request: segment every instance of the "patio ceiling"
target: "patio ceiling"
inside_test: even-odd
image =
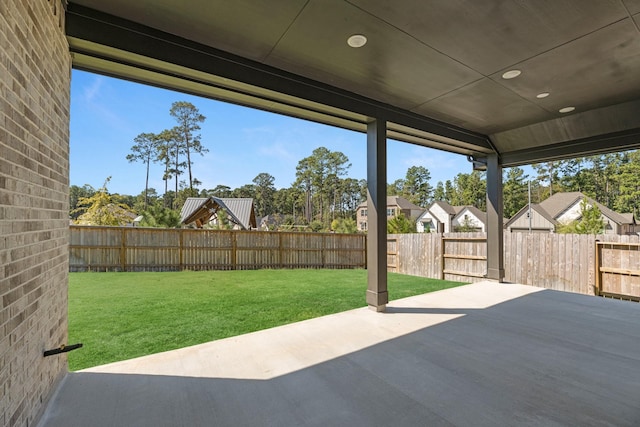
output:
[[[348,0],[135,0],[73,0],[68,4],[67,33],[75,67],[361,131],[372,118],[386,119],[390,138],[469,155],[483,156],[496,151],[505,166],[640,147],[640,0],[564,0],[542,1],[512,0]],[[361,48],[348,47],[347,38],[354,34],[364,34],[369,41]],[[514,79],[503,79],[503,72],[516,69],[522,73]],[[559,112],[564,107],[575,107],[570,113]]]

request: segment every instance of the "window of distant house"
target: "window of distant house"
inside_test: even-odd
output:
[[[363,230],[363,231],[367,229],[367,223],[365,222],[361,222],[360,225],[360,229]]]
[[[394,216],[395,212],[395,209],[393,208],[388,208],[387,211],[387,216]]]
[[[362,217],[366,217],[367,215],[367,211],[366,209],[362,209],[361,211],[361,215]]]

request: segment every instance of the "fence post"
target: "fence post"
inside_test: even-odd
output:
[[[443,232],[440,236],[440,250],[441,248],[440,255],[440,279],[444,281],[445,275],[444,276],[445,265],[445,243],[444,234]]]
[[[324,234],[322,234],[321,239],[321,262],[322,268],[325,268],[326,267],[325,262],[325,253],[326,239],[326,235]]]
[[[122,226],[121,244],[120,257],[121,271],[125,272],[126,270],[127,272],[126,265],[126,247],[127,249],[126,240],[126,229]]]
[[[595,296],[600,296],[601,286],[601,270],[600,272],[601,257],[600,250],[601,252],[601,247],[597,238],[595,241]]]
[[[236,270],[237,266],[237,240],[236,235],[233,231],[229,231],[229,232],[231,236],[231,245],[232,243],[231,252],[231,268],[232,270]]]
[[[178,266],[180,271],[184,270],[183,250],[184,240],[184,233],[185,229],[180,228],[179,230],[178,228],[179,236],[179,266]]]

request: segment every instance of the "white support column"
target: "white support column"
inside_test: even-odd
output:
[[[386,168],[386,121],[377,119],[367,125],[367,172],[368,194],[367,217],[368,226],[367,247],[367,271],[368,289],[366,295],[366,301],[369,307],[377,311],[384,311],[388,302],[387,281],[387,237],[386,198],[387,177]]]

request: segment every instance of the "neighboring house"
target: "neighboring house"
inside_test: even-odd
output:
[[[486,214],[474,206],[455,206],[454,208],[458,213],[451,219],[451,227],[454,232],[458,231],[462,228],[470,232],[486,232]]]
[[[421,215],[424,209],[410,202],[405,198],[397,196],[387,196],[386,211],[387,220],[401,214],[410,219],[416,218]],[[359,205],[356,210],[356,215],[357,229],[360,231],[364,231],[368,230],[368,217],[367,200]]]
[[[278,229],[281,224],[285,221],[285,216],[281,214],[271,214],[261,218],[258,222],[260,230],[269,231],[273,231]]]
[[[257,226],[254,203],[252,198],[219,198],[215,197],[201,198],[190,198],[185,201],[181,211],[181,220],[182,224],[189,225],[197,228],[201,228],[208,224],[217,224],[217,215],[220,210],[224,210],[227,215],[229,222],[233,224],[233,229],[251,230],[257,228]]]
[[[138,215],[139,216],[135,216],[137,217],[133,219],[132,226],[135,227],[139,226],[141,222],[142,222],[144,218],[142,215]]]
[[[473,206],[453,206],[446,202],[442,201],[436,201],[429,206],[416,221],[416,228],[418,232],[433,232],[446,233],[458,231],[461,227],[470,227],[474,229],[468,231],[486,232],[486,214]]]
[[[597,206],[601,212],[605,227],[605,234],[634,234],[640,230],[632,214],[628,213],[621,214],[612,210],[579,192],[570,192],[566,193],[557,193],[538,204],[531,204],[531,209],[526,205],[505,223],[505,228],[511,232],[529,231],[529,226],[532,232],[555,232],[558,225],[567,224],[581,218],[581,201],[586,198],[589,206]]]

